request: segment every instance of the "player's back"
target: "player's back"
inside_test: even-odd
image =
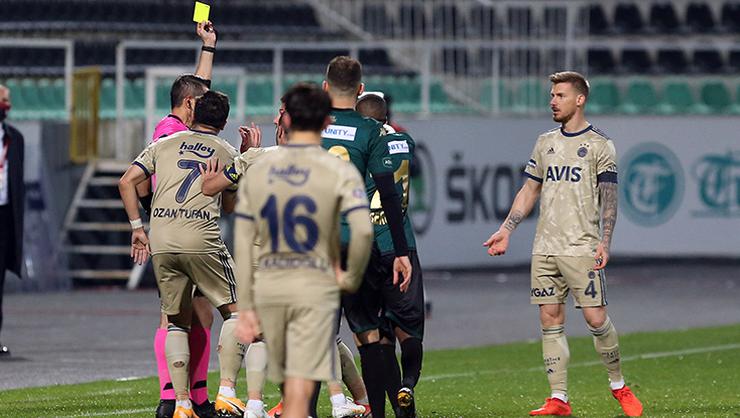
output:
[[[390,126],[383,127],[390,132],[380,138],[380,142],[387,148],[394,172],[394,179],[396,190],[402,201],[402,210],[404,217],[404,230],[409,249],[415,249],[416,247],[412,224],[407,214],[407,210],[409,202],[410,184],[410,169],[415,148],[415,143],[411,136],[404,132],[394,132]],[[370,213],[375,235],[375,242],[382,255],[394,252],[393,243],[385,212],[382,207],[380,195],[371,174],[367,173],[366,178],[367,196],[370,202]]]
[[[135,162],[149,174],[157,173],[157,185],[152,202],[150,239],[153,254],[162,253],[206,253],[219,251],[224,248],[217,221],[220,216],[221,204],[221,194],[211,197],[201,194],[201,180],[199,167],[204,165],[207,160],[213,158],[222,161],[231,161],[239,154],[232,146],[218,136],[194,131],[184,131],[166,137],[146,148]]]
[[[332,123],[322,131],[322,147],[326,149],[331,153],[353,163],[362,176],[369,170],[373,168],[368,162],[375,150],[377,140],[380,135],[382,125],[378,121],[364,116],[352,109],[333,109],[330,114]]]
[[[267,153],[249,169],[249,180],[239,192],[240,206],[245,198],[252,217],[254,216],[257,227],[257,239],[263,243],[256,255],[258,267],[255,276],[254,290],[257,304],[287,304],[310,305],[325,303],[329,298],[338,300],[339,292],[332,264],[338,259],[339,241],[338,237],[340,211],[348,204],[347,187],[352,187],[349,192],[357,196],[357,201],[366,207],[362,181],[355,167],[336,158],[318,146],[285,145],[273,152]]]

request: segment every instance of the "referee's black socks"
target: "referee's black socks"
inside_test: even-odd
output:
[[[408,337],[401,344],[401,366],[403,370],[403,375],[402,386],[412,389],[416,386],[420,376],[422,366],[423,354],[423,345],[421,339],[414,337]]]
[[[385,418],[385,373],[383,349],[379,342],[364,344],[359,347],[361,361],[363,380],[365,384],[369,402],[372,412],[373,418]]]

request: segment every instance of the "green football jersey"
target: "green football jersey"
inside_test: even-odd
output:
[[[414,250],[416,246],[413,227],[407,213],[409,202],[410,171],[415,145],[414,140],[406,133],[396,133],[387,125],[385,128],[392,132],[380,138],[380,142],[387,148],[392,163],[395,185],[398,193],[402,198],[402,205],[404,230],[409,250]],[[370,203],[371,220],[374,227],[375,241],[378,248],[383,255],[395,252],[389,225],[386,216],[381,206],[381,200],[371,173],[368,173],[365,178],[368,199]]]
[[[380,139],[382,127],[381,123],[371,118],[365,117],[352,109],[332,109],[330,114],[331,124],[325,128],[322,134],[322,147],[344,160],[352,162],[358,170],[363,178],[368,178],[368,173],[375,174],[393,171],[393,163],[386,143]],[[345,219],[342,218],[341,242],[346,245],[349,241],[349,229]],[[331,178],[326,181],[333,181]]]

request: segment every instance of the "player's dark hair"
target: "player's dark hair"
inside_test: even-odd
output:
[[[356,111],[364,116],[373,118],[382,122],[387,122],[387,107],[385,99],[375,94],[364,94],[358,101],[356,105]]]
[[[331,110],[331,100],[328,94],[322,90],[319,86],[313,83],[302,83],[296,84],[289,89],[284,96],[286,112],[290,117],[290,129],[293,131],[313,131],[317,132],[322,130],[325,122]]]
[[[362,77],[362,67],[359,61],[347,56],[337,56],[331,60],[327,67],[326,74],[326,80],[331,89],[343,94],[355,94],[361,83]]]
[[[207,125],[221,130],[225,127],[230,110],[229,99],[226,94],[216,91],[209,90],[197,99],[194,111],[194,122],[197,124]]]
[[[207,81],[197,76],[189,74],[178,76],[178,78],[174,81],[170,91],[171,109],[180,105],[185,98],[190,97],[197,97],[203,95],[208,89]]]
[[[587,100],[589,93],[590,86],[588,82],[585,77],[581,74],[577,72],[571,71],[555,72],[549,76],[549,80],[554,84],[565,83],[570,83],[579,93],[584,95]]]

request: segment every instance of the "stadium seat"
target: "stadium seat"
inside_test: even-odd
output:
[[[706,3],[691,3],[687,6],[686,15],[686,25],[692,32],[702,34],[710,33],[716,31],[716,23],[712,11]]]
[[[273,114],[278,110],[273,108],[273,81],[271,76],[265,75],[252,75],[248,77],[246,84],[247,94],[246,102],[247,106],[246,113],[250,115]]]
[[[657,56],[656,68],[659,73],[676,74],[685,73],[688,68],[688,64],[685,53],[682,49],[669,49],[667,50],[659,50]]]
[[[37,93],[39,97],[40,105],[39,110],[43,118],[56,119],[61,119],[65,117],[65,91],[63,79],[55,80],[51,80],[47,78],[38,79],[37,86]]]
[[[364,30],[375,35],[383,37],[391,35],[393,32],[393,20],[388,16],[385,4],[363,4],[361,19],[363,31]]]
[[[611,50],[607,49],[588,49],[587,54],[587,65],[589,73],[602,75],[615,73],[616,67],[617,67]]]
[[[623,73],[632,74],[645,74],[651,72],[652,68],[652,64],[647,50],[641,49],[624,49],[621,54],[620,65],[620,69]]]
[[[435,7],[432,13],[432,18],[431,35],[436,38],[443,38],[450,39],[463,36],[464,30],[464,26],[463,21],[458,11],[457,7],[453,4],[448,4]]]
[[[127,80],[124,87],[125,116],[128,118],[140,118],[145,116],[145,93],[144,78],[137,78],[133,80]]]
[[[721,11],[721,23],[724,30],[733,33],[740,33],[740,3],[733,1],[729,1],[723,4]]]
[[[504,112],[508,110],[512,107],[512,96],[511,91],[503,80],[500,80],[498,89],[499,105],[499,109]],[[485,107],[491,109],[493,108],[493,86],[492,81],[489,79],[483,83],[480,94],[480,103]]]
[[[732,103],[729,91],[723,82],[717,81],[709,81],[702,86],[700,95],[702,103],[709,107],[713,113],[724,113]]]
[[[567,14],[567,9],[563,7],[545,7],[541,24],[537,27],[541,29],[540,34],[543,35],[547,35],[564,36],[566,32]]]
[[[736,115],[740,114],[740,83],[738,83],[736,87],[735,94],[735,100],[730,107],[729,112]]]
[[[582,22],[588,21],[588,34],[600,36],[608,34],[612,32],[611,24],[607,18],[603,8],[600,4],[592,4],[581,9],[579,13],[579,20]]]
[[[489,39],[501,34],[503,29],[501,24],[497,18],[496,11],[493,7],[480,5],[475,5],[470,9],[467,27],[467,36],[473,38]]]
[[[457,107],[449,98],[447,94],[444,90],[444,86],[442,80],[433,80],[430,86],[430,110],[433,112],[448,112],[452,111]]]
[[[466,49],[460,48],[446,48],[442,50],[442,67],[444,72],[448,74],[453,74],[462,75],[468,73],[469,65],[469,57]]]
[[[617,32],[624,34],[637,34],[642,32],[644,28],[643,18],[637,6],[633,3],[619,3],[616,7],[614,17],[614,26]]]
[[[740,50],[733,50],[729,52],[728,65],[728,71],[732,74],[736,74],[740,73]]]
[[[628,114],[647,114],[657,112],[658,98],[655,88],[651,82],[639,80],[631,82],[628,86],[626,93],[625,98],[620,106],[621,111]]]
[[[116,100],[115,79],[111,78],[104,78],[101,80],[100,99],[100,118],[105,119],[111,119],[116,117]]]
[[[548,91],[539,80],[524,79],[516,89],[516,93],[513,98],[512,105],[512,109],[516,112],[522,112],[541,111],[546,108],[549,100]]]
[[[424,8],[418,4],[401,4],[399,12],[399,23],[395,28],[397,36],[409,38],[408,37],[414,38],[422,36],[427,33],[426,17],[425,15]]]
[[[511,35],[522,36],[528,36],[534,33],[534,27],[533,23],[532,12],[529,7],[509,7],[507,10],[507,33]]]
[[[697,106],[694,99],[690,86],[684,81],[670,81],[663,86],[662,97],[657,109],[659,113],[667,115],[693,113],[700,113],[705,114],[710,110],[705,106]]]
[[[680,28],[680,24],[674,8],[670,3],[656,3],[651,6],[649,17],[649,26],[651,30],[661,34],[674,34],[678,32]]]
[[[587,107],[588,111],[595,114],[608,113],[616,110],[620,103],[619,90],[614,81],[607,79],[601,80],[592,80],[589,95]]]
[[[725,68],[723,59],[718,50],[705,49],[707,50],[695,50],[692,59],[692,64],[695,72],[705,74],[705,73],[714,74],[723,72]]]

